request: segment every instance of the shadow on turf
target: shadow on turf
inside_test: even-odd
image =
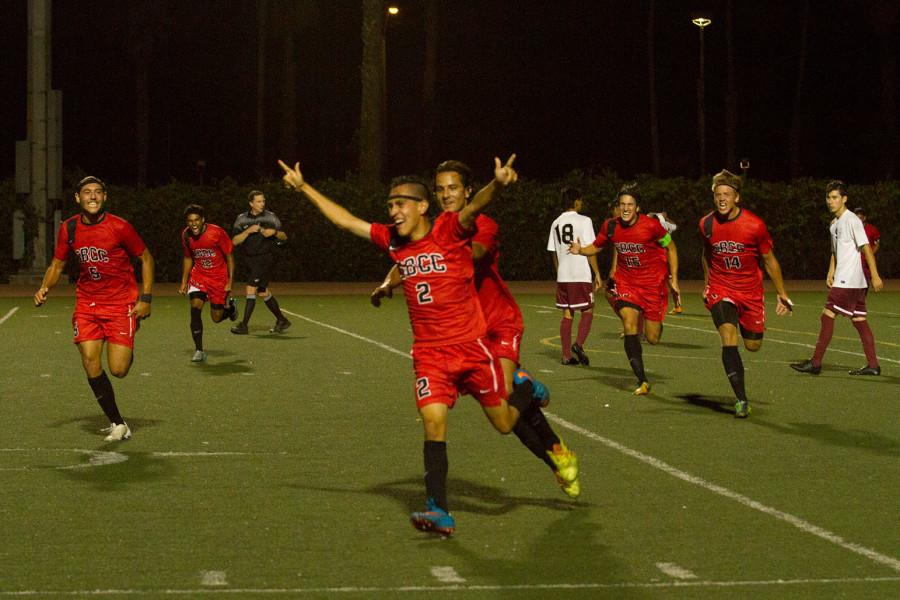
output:
[[[716,412],[734,415],[735,401],[733,398],[720,396],[712,397],[706,397],[699,394],[682,394],[676,396],[692,405],[710,410]]]
[[[208,357],[206,362],[192,363],[192,366],[200,370],[204,375],[217,376],[237,374],[254,372],[248,361],[242,358],[229,360],[217,360],[217,357],[233,356],[233,352],[221,350],[207,350]],[[192,355],[194,351],[190,351],[187,355]]]
[[[124,452],[125,444],[130,442],[102,444],[97,450],[112,452],[119,452],[127,456],[128,460],[119,463],[107,465],[100,465],[89,468],[62,470],[54,471],[67,479],[89,485],[97,490],[107,492],[128,491],[128,486],[169,477],[175,472],[173,461],[146,452]]]
[[[830,424],[820,423],[789,423],[785,424],[769,422],[764,420],[750,419],[755,424],[765,427],[782,434],[792,435],[814,440],[824,444],[854,449],[860,449],[891,457],[900,457],[900,441],[883,436],[864,430],[841,430]]]
[[[100,442],[106,434],[101,432],[101,429],[109,426],[109,422],[105,416],[93,414],[88,416],[73,417],[59,420],[46,425],[51,428],[58,428],[75,423],[79,424],[81,430],[97,437]],[[156,426],[163,421],[155,419],[133,418],[126,418],[128,424],[134,429],[140,429],[151,428]]]

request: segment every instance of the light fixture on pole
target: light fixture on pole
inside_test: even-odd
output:
[[[699,59],[699,75],[697,85],[697,109],[700,173],[703,176],[706,172],[706,145],[705,100],[705,63],[704,40],[704,29],[712,23],[710,18],[703,16],[698,16],[692,19],[692,23],[698,26],[700,34]]]

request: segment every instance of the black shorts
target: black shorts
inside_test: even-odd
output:
[[[250,256],[245,257],[248,272],[247,279],[247,284],[261,289],[267,289],[269,282],[269,278],[273,257],[271,253],[266,254]]]

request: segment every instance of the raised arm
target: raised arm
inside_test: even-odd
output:
[[[518,175],[512,166],[517,156],[513,153],[503,165],[499,158],[495,157],[494,179],[477,193],[473,199],[459,213],[460,224],[466,229],[471,228],[478,214],[492,201],[500,195],[503,189],[517,180]]]
[[[283,179],[286,185],[306,196],[320,211],[325,217],[338,227],[368,240],[370,236],[371,223],[357,217],[341,206],[321,193],[304,180],[297,161],[293,168],[279,159],[278,163],[284,172]]]

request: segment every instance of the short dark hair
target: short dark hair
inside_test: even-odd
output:
[[[830,180],[826,186],[825,193],[826,195],[835,190],[839,192],[841,196],[847,196],[847,186],[843,181],[839,180]]]
[[[76,191],[80,193],[83,187],[87,185],[92,183],[100,185],[103,191],[106,192],[106,187],[103,181],[97,177],[93,176],[86,176],[77,183],[76,187]]]
[[[454,172],[459,175],[464,187],[472,187],[474,179],[473,173],[470,167],[461,161],[453,160],[447,160],[440,163],[435,169],[435,176],[440,173],[445,172]]]
[[[623,195],[627,195],[632,196],[635,200],[637,205],[640,205],[641,201],[641,197],[639,192],[638,187],[636,182],[629,182],[622,185],[618,192],[616,198],[617,203]]]
[[[416,175],[403,175],[401,176],[395,177],[390,181],[389,188],[392,189],[401,185],[407,185],[407,184],[420,186],[422,189],[422,200],[430,200],[431,196],[431,190],[427,182],[423,178]]]
[[[201,205],[195,204],[190,204],[185,208],[182,215],[186,218],[188,215],[195,214],[205,219],[205,213],[204,209]]]
[[[264,195],[264,192],[257,190],[253,190],[249,192],[248,197],[248,202],[252,202],[254,197],[260,195]]]
[[[569,186],[565,186],[560,191],[560,195],[564,209],[568,209],[574,207],[575,200],[583,199],[583,194],[580,188]]]
[[[741,177],[725,169],[713,176],[711,188],[713,192],[718,185],[725,185],[734,189],[739,194],[741,189],[742,181]]]
[[[856,208],[855,208],[853,212],[858,215],[860,215],[867,216],[867,212],[865,208],[861,206]]]

